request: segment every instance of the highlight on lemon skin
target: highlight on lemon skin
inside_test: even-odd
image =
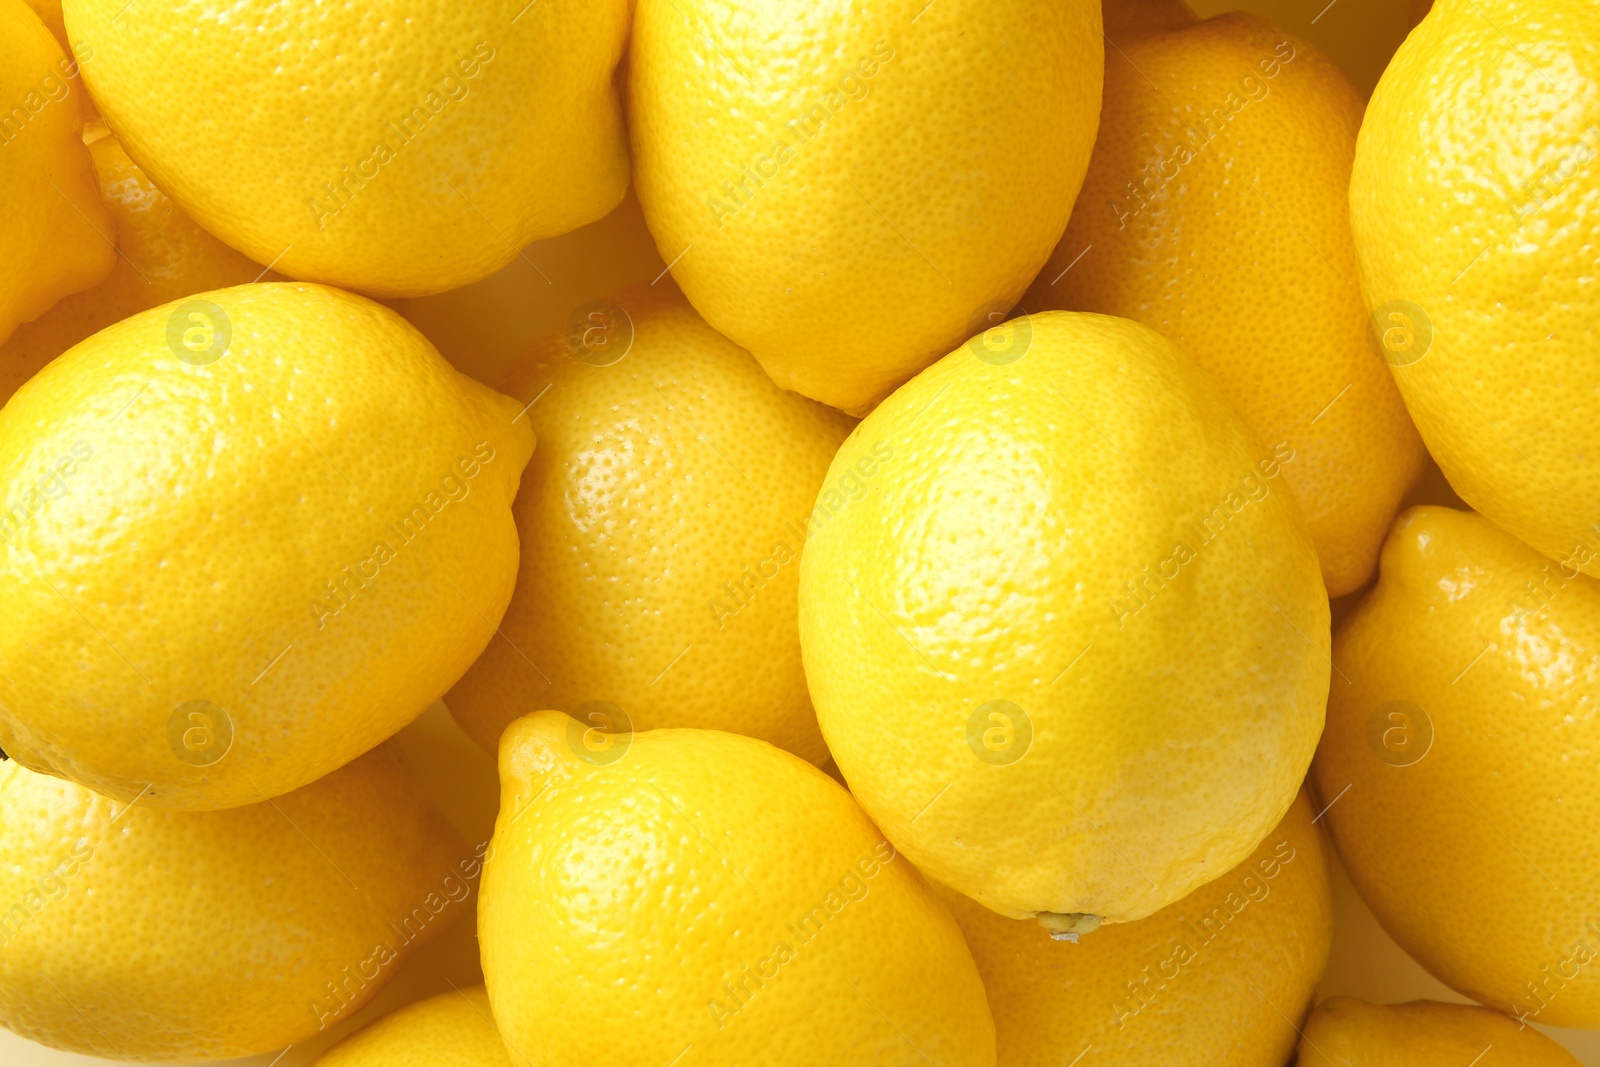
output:
[[[513,506],[521,550],[517,587],[494,641],[447,695],[446,703],[467,732],[492,752],[504,728],[535,703],[644,730],[668,726],[721,729],[762,738],[818,764],[827,758],[803,673],[797,617],[799,555],[807,539],[859,487],[855,477],[824,483],[830,461],[852,424],[843,414],[774,385],[751,356],[710,328],[665,278],[574,309],[564,330],[529,351],[507,386],[540,441]]]
[[[1378,581],[1352,609],[1333,638],[1333,661],[1341,680],[1333,686],[1312,776],[1320,796],[1337,799],[1323,821],[1358,892],[1391,937],[1436,978],[1482,1004],[1543,1025],[1589,1027],[1600,1025],[1600,989],[1592,980],[1572,980],[1594,953],[1593,921],[1600,899],[1589,861],[1600,820],[1600,790],[1576,753],[1600,746],[1600,724],[1588,711],[1591,675],[1600,668],[1600,582],[1539,554],[1478,514],[1429,505],[1401,513],[1384,547]]]
[[[31,379],[0,411],[0,498],[13,503],[0,528],[0,612],[10,623],[0,635],[0,742],[15,760],[127,801],[191,811],[254,803],[312,782],[398,731],[447,690],[491,639],[516,580],[517,536],[509,507],[534,441],[516,402],[456,373],[407,322],[370,300],[315,285],[260,284],[215,291],[135,314],[83,341]]]
[[[846,790],[806,761],[757,739],[706,729],[659,729],[618,737],[614,748],[595,745],[586,725],[559,712],[541,711],[515,721],[500,740],[501,805],[485,868],[479,932],[488,995],[507,1047],[530,1063],[668,1063],[691,1043],[702,1063],[759,1063],[782,1067],[858,1061],[869,1048],[874,1063],[905,1067],[934,1062],[970,1067],[994,1067],[996,1036],[981,982],[958,926],[909,863],[883,837]]]
[[[627,37],[631,4],[624,0],[491,0],[466,7],[431,0],[378,18],[364,7],[296,6],[293,13],[267,7],[239,21],[213,18],[181,0],[141,0],[136,17],[126,17],[124,0],[65,0],[64,21],[76,48],[94,50],[85,74],[101,113],[139,166],[198,223],[240,252],[289,276],[391,297],[439,293],[483,279],[516,257],[526,244],[597,220],[617,205],[628,183],[628,156],[615,74]]]
[[[1600,7],[1583,1],[1439,0],[1398,50],[1373,94],[1357,144],[1348,200],[1362,287],[1377,328],[1417,342],[1389,359],[1391,373],[1427,447],[1462,501],[1551,559],[1600,577],[1595,501],[1600,498],[1600,474],[1587,458],[1600,449],[1600,403],[1593,388],[1592,336],[1600,326],[1600,307],[1591,290],[1593,249],[1600,234],[1600,170],[1591,162],[1600,150],[1600,117],[1590,96],[1600,73]],[[1525,76],[1534,55],[1538,76]]]
[[[15,902],[0,930],[0,1026],[61,1051],[134,1061],[189,1062],[281,1052],[352,1015],[391,980],[412,952],[465,915],[480,863],[438,814],[420,798],[417,784],[391,749],[384,745],[302,789],[266,802],[218,812],[171,812],[115,801],[9,761],[0,762],[0,835],[7,843],[8,862],[0,871],[0,900]]]

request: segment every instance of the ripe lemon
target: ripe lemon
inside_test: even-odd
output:
[[[78,78],[78,63],[67,56],[36,13],[20,0],[0,0],[0,204],[0,248],[0,343],[21,323],[34,319],[62,297],[96,284],[111,271],[115,257],[111,224],[97,194],[88,152],[81,140],[86,95]]]
[[[172,1062],[227,1058],[281,1050],[351,1015],[390,980],[412,950],[466,913],[479,864],[439,815],[416,798],[416,785],[390,749],[383,746],[313,784],[272,801],[221,812],[163,812],[102,797],[71,783],[0,761],[0,835],[7,847],[0,884],[0,1026],[52,1047],[96,1056]]]
[[[670,729],[631,734],[604,734],[556,711],[522,717],[505,732],[500,749],[502,804],[486,865],[479,917],[483,967],[495,1018],[515,1059],[547,1067],[684,1062],[726,1067],[755,1063],[778,1067],[836,1063],[968,1067],[995,1064],[994,1030],[980,979],[956,923],[910,865],[882,836],[845,790],[816,768],[762,741],[717,731]]]
[[[174,809],[222,808],[262,800],[313,781],[394,733],[444,693],[490,640],[516,580],[517,537],[509,506],[533,442],[516,402],[456,374],[400,316],[370,301],[318,285],[241,285],[141,312],[85,340],[31,379],[0,412],[0,655],[0,746],[27,766],[71,779],[106,795]]]
[[[1061,4],[1039,0],[892,0],[871,6],[801,0],[748,5],[734,14],[710,0],[639,0],[631,49],[629,94],[637,185],[647,220],[683,291],[711,325],[751,352],[779,385],[859,415],[965,337],[1000,322],[1059,239],[1085,171],[1098,122],[1103,61],[1098,3]]]
[[[316,1061],[314,1067],[513,1067],[514,1063],[496,1029],[485,989],[481,985],[432,997],[393,1012],[340,1043]]]
[[[806,687],[797,629],[798,560],[828,465],[852,424],[837,412],[776,387],[751,357],[707,325],[682,297],[662,283],[582,306],[568,329],[532,350],[512,386],[540,442],[514,506],[523,552],[516,591],[496,639],[450,693],[446,701],[467,732],[493,752],[505,727],[533,707],[555,707],[614,730],[677,727],[720,729],[757,736],[819,763],[828,758]]]
[[[49,361],[89,335],[132,314],[179,297],[256,280],[264,274],[262,268],[204,231],[145,177],[105,127],[96,123],[85,132],[99,182],[100,198],[110,215],[116,236],[118,256],[112,272],[97,286],[65,297],[41,317],[18,328],[0,347],[0,404]]]
[[[1600,846],[1600,792],[1589,755],[1600,748],[1600,716],[1593,707],[1592,680],[1600,670],[1600,583],[1541,556],[1475,513],[1419,506],[1401,514],[1383,551],[1379,581],[1342,623],[1334,645],[1335,680],[1313,778],[1329,809],[1326,821],[1352,881],[1389,934],[1435,976],[1469,997],[1529,1021],[1565,1026],[1600,1027],[1600,889],[1592,858]]]
[[[70,44],[66,35],[61,6],[61,0],[25,0],[60,43],[64,51],[70,51]]]
[[[1297,453],[1282,474],[1306,516],[1330,596],[1351,592],[1368,581],[1387,527],[1422,467],[1423,448],[1385,365],[1371,349],[1349,224],[1348,178],[1364,102],[1341,71],[1313,46],[1258,17],[1235,12],[1199,23],[1179,0],[1157,4],[1107,0],[1107,22],[1121,52],[1108,60],[1102,129],[1073,218],[1051,258],[1021,302],[1030,311],[1061,307],[1135,318],[1165,335],[1213,376],[1229,399],[1269,446],[1285,443]]]
[[[1579,1067],[1579,1061],[1548,1037],[1497,1012],[1475,1006],[1426,1001],[1381,1006],[1346,996],[1335,996],[1319,1004],[1307,1019],[1298,1051],[1297,1067],[1440,1067],[1447,1064],[1480,1064],[1484,1067]]]
[[[135,162],[201,225],[253,259],[293,276],[395,297],[440,292],[489,276],[535,239],[562,233],[605,215],[621,198],[628,181],[628,159],[614,74],[628,30],[628,0],[488,0],[475,4],[381,2],[356,6],[249,1],[223,12],[176,0],[70,0],[64,7],[66,25],[78,52],[94,51],[84,70],[101,112]]]
[[[1159,912],[1137,922],[1098,930],[1072,945],[1054,939],[1037,924],[1006,918],[946,889],[943,896],[962,929],[983,978],[995,1020],[999,1067],[1060,1067],[1075,1060],[1156,1067],[1212,1067],[1282,1067],[1296,1043],[1295,1021],[1309,1005],[1331,948],[1332,910],[1325,852],[1307,795],[1303,791],[1279,825],[1241,865]]]
[[[1593,291],[1596,242],[1600,242],[1600,100],[1593,88],[1600,77],[1600,7],[1588,0],[1440,0],[1397,53],[1372,97],[1358,142],[1349,196],[1364,292],[1401,393],[1430,451],[1455,489],[1474,509],[1550,557],[1600,577],[1600,468],[1586,458],[1600,451],[1600,397],[1592,358],[1600,308]]]
[[[1321,727],[1328,682],[1328,606],[1305,525],[1281,478],[1294,452],[1268,452],[1201,371],[1157,333],[1130,320],[1048,311],[987,332],[920,374],[862,421],[835,457],[828,485],[853,476],[862,488],[811,536],[800,565],[800,627],[806,672],[825,739],[856,796],[888,837],[931,877],[1002,913],[1072,928],[1078,915],[1124,923],[1150,915],[1239,864],[1283,816],[1301,783]]]

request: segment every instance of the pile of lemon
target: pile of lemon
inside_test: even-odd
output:
[[[317,1046],[324,1067],[1284,1065],[1574,1065],[1534,1024],[1600,1028],[1600,7],[1591,0],[1436,0],[1366,98],[1319,48],[1256,14],[1199,19],[1178,0],[985,0],[273,0],[0,0],[0,1011],[0,1026],[54,1049],[137,1062],[198,1062]],[[549,239],[610,215],[632,188],[666,271],[575,309],[490,387],[457,370],[410,320],[427,298],[482,281]],[[1479,1005],[1314,1000],[1334,936],[1326,835],[1382,927],[1433,975]],[[439,701],[500,766],[494,836],[472,846],[431,802],[394,736]],[[436,936],[461,920],[476,928],[482,975],[357,1030],[348,1022]]]

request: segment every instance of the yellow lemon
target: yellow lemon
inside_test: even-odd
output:
[[[1600,226],[1600,7],[1589,0],[1440,0],[1397,53],[1376,90],[1360,131],[1350,189],[1350,206],[1363,287],[1379,339],[1416,426],[1456,492],[1477,511],[1550,557],[1600,577],[1600,468],[1588,458],[1600,453],[1600,378],[1595,374],[1593,337],[1600,328],[1600,302],[1593,293]]]
[[[840,0],[762,3],[732,12],[709,0],[639,0],[631,49],[630,115],[639,196],[660,250],[689,299],[711,325],[751,352],[780,386],[858,414],[969,335],[1000,322],[1059,239],[1082,179],[1099,119],[1103,51],[1097,2],[1059,4],[1045,0],[892,0],[866,8]]]
[[[7,858],[0,875],[0,1026],[57,1049],[119,1059],[171,1061],[230,1058],[277,1050],[315,1035],[358,1009],[391,979],[412,950],[463,915],[479,864],[440,816],[416,798],[416,785],[389,747],[381,747],[309,786],[272,800],[223,812],[162,812],[101,797],[79,786],[0,761],[0,834]]]
[[[22,326],[0,346],[0,404],[49,361],[79,341],[131,314],[177,298],[259,279],[264,274],[262,268],[201,229],[145,177],[106,128],[97,124],[85,132],[100,185],[100,197],[115,226],[118,257],[112,272],[96,287],[65,297],[41,317]]]
[[[449,688],[489,641],[515,583],[518,541],[509,506],[534,442],[516,402],[455,373],[405,320],[369,300],[318,286],[279,283],[219,290],[136,314],[80,343],[27,383],[0,412],[0,653],[0,745],[20,762],[114,796],[172,809],[222,808],[262,800],[315,780],[396,732]]]
[[[505,727],[534,707],[556,707],[611,730],[685,727],[721,729],[760,737],[820,764],[827,756],[806,687],[797,629],[798,559],[828,465],[851,425],[844,415],[776,387],[749,355],[710,328],[666,282],[580,306],[567,329],[531,351],[512,386],[540,442],[513,507],[523,548],[516,592],[495,640],[446,698],[465,730],[493,752]]]
[[[1579,1067],[1579,1061],[1548,1037],[1497,1012],[1475,1006],[1426,1001],[1381,1006],[1346,996],[1335,996],[1319,1004],[1307,1019],[1298,1049],[1297,1067],[1438,1067],[1469,1064],[1484,1067]]]
[[[441,994],[393,1012],[340,1043],[316,1061],[314,1067],[515,1067],[495,1026],[486,992],[482,985]]]
[[[1072,221],[1046,267],[1022,300],[1027,310],[1076,309],[1134,318],[1164,334],[1212,375],[1246,420],[1269,445],[1288,444],[1297,455],[1282,473],[1306,516],[1330,596],[1351,592],[1368,581],[1386,530],[1422,466],[1423,448],[1386,367],[1371,349],[1349,224],[1348,179],[1364,102],[1337,67],[1310,44],[1255,16],[1233,13],[1198,23],[1179,0],[1108,0],[1106,19],[1121,52],[1108,60],[1102,129]]]
[[[247,0],[239,7],[197,5],[181,0],[72,0],[64,5],[66,26],[81,56],[99,111],[149,177],[201,225],[253,259],[293,276],[395,297],[443,291],[488,276],[534,240],[562,233],[605,215],[621,198],[628,181],[628,160],[615,73],[627,33],[629,0],[488,0],[468,5],[392,0],[353,6]]]
[[[0,343],[21,323],[34,319],[62,297],[96,284],[111,271],[115,257],[111,224],[97,194],[88,152],[81,140],[86,95],[78,78],[78,63],[68,57],[35,12],[20,0],[0,0],[0,204],[0,248]]]
[[[502,804],[486,865],[479,916],[484,974],[496,1021],[515,1059],[547,1067],[685,1062],[720,1067],[757,1063],[777,1067],[825,1064],[981,1067],[995,1064],[994,1028],[971,956],[951,915],[846,792],[818,769],[762,741],[717,731],[674,729],[606,735],[556,711],[522,717],[505,732],[500,749]]]
[[[1591,692],[1600,670],[1600,583],[1541,556],[1476,514],[1431,505],[1403,512],[1383,550],[1379,581],[1342,623],[1334,642],[1335,679],[1314,772],[1318,792],[1331,807],[1325,821],[1354,884],[1389,934],[1435,976],[1465,995],[1523,1019],[1562,1026],[1600,1027],[1600,889],[1592,858],[1600,846],[1600,788],[1590,755],[1600,748],[1600,717]]]
[[[63,20],[61,0],[24,0],[61,44],[63,49],[70,51],[70,45],[67,38]]]
[[[898,390],[855,429],[833,462],[828,485],[854,476],[865,488],[813,531],[800,563],[800,627],[806,673],[824,737],[856,796],[887,836],[931,877],[1013,918],[1036,915],[1058,927],[1144,918],[1239,864],[1283,816],[1298,790],[1320,731],[1328,682],[1328,606],[1309,536],[1281,477],[1295,453],[1266,451],[1205,375],[1161,336],[1137,323],[1098,315],[1051,312],[1017,320],[970,341]]]
[[[1136,923],[1106,927],[1071,945],[1054,939],[1037,924],[1006,918],[946,889],[943,893],[969,944],[986,987],[996,1027],[999,1067],[1061,1067],[1074,1061],[1157,1067],[1282,1067],[1296,1043],[1295,1024],[1309,1005],[1331,948],[1332,912],[1326,855],[1307,795],[1302,792],[1279,825],[1241,865],[1164,909]]]

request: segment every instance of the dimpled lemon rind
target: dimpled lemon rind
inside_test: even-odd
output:
[[[887,836],[931,877],[1012,917],[1086,914],[1123,923],[1151,914],[1241,862],[1281,818],[1296,794],[1320,732],[1328,684],[1328,605],[1308,532],[1281,478],[1293,452],[1269,453],[1197,367],[1147,326],[1099,315],[1047,311],[988,332],[921,373],[861,422],[835,458],[827,485],[852,477],[864,488],[813,530],[801,560],[801,638],[807,676],[824,736],[853,792]]]
[[[0,836],[7,844],[0,880],[0,1026],[56,1049],[107,1058],[164,1062],[224,1059],[278,1051],[315,1035],[355,1012],[393,977],[413,950],[462,917],[479,864],[441,817],[419,799],[417,784],[386,745],[302,789],[266,802],[220,812],[165,812],[115,801],[11,762],[0,762]]]
[[[760,740],[716,731],[669,729],[633,734],[601,734],[560,713],[545,711],[519,719],[505,732],[500,749],[502,804],[485,870],[479,929],[484,973],[495,1017],[515,1062],[563,1067],[601,1063],[666,1064],[692,1046],[689,1056],[708,1067],[791,1067],[843,1063],[907,1067],[994,1067],[994,1031],[981,982],[956,923],[903,856],[897,854],[846,791],[813,766]]]
[[[630,126],[640,200],[661,253],[688,298],[712,326],[752,353],[779,385],[858,415],[971,333],[1002,321],[1061,235],[1088,162],[1098,121],[1104,59],[1097,2],[1073,5],[1043,0],[891,0],[865,7],[840,0],[768,0],[755,4],[711,0],[640,0],[630,53]]]
[[[139,166],[196,221],[233,247],[287,275],[391,297],[437,293],[482,279],[510,261],[531,241],[560,234],[603,216],[621,200],[628,181],[628,159],[615,72],[626,39],[628,0],[486,0],[466,5],[433,0],[347,4],[141,0],[133,11],[121,0],[68,0],[64,20],[77,49],[95,53],[84,72],[101,113]]]
[[[1282,474],[1307,518],[1330,597],[1354,591],[1370,578],[1384,535],[1423,462],[1423,447],[1386,366],[1369,341],[1368,316],[1359,286],[1349,216],[1349,174],[1364,102],[1343,73],[1312,45],[1256,16],[1236,12],[1199,22],[1178,0],[1142,6],[1134,0],[1107,0],[1108,31],[1120,50],[1110,54],[1102,129],[1072,220],[1054,253],[1021,302],[1031,312],[1055,307],[1131,317],[1157,330],[1202,365],[1267,445],[1288,444],[1297,454]]]
[[[136,314],[78,344],[25,385],[0,412],[0,671],[0,747],[28,767],[65,777],[110,796],[160,807],[203,810],[252,803],[311,782],[393,734],[444,693],[488,643],[516,581],[517,537],[509,505],[534,442],[515,402],[458,374],[401,317],[369,300],[320,286],[278,283],[219,290]]]
[[[1312,775],[1320,796],[1338,799],[1324,820],[1352,881],[1387,932],[1437,979],[1494,1009],[1555,1026],[1600,1027],[1600,887],[1591,857],[1600,849],[1600,786],[1592,772],[1592,755],[1600,746],[1600,715],[1594,707],[1593,678],[1600,674],[1600,583],[1539,554],[1477,514],[1429,505],[1402,512],[1382,552],[1378,582],[1344,620],[1333,644],[1337,674]]]
[[[820,764],[827,756],[803,676],[797,623],[798,563],[816,496],[851,420],[828,408],[776,387],[749,355],[710,328],[668,283],[636,288],[579,310],[572,327],[532,351],[510,390],[523,402],[539,442],[513,508],[523,546],[518,586],[495,641],[447,696],[447,704],[468,733],[493,752],[503,729],[532,706],[553,707],[582,717],[605,716],[608,729],[718,728],[759,737]]]
[[[1373,95],[1358,141],[1350,190],[1351,216],[1365,296],[1403,398],[1430,452],[1459,496],[1479,512],[1549,557],[1600,577],[1600,381],[1594,361],[1594,338],[1600,330],[1596,246],[1600,239],[1600,50],[1600,6],[1586,0],[1439,0],[1397,53]]]

